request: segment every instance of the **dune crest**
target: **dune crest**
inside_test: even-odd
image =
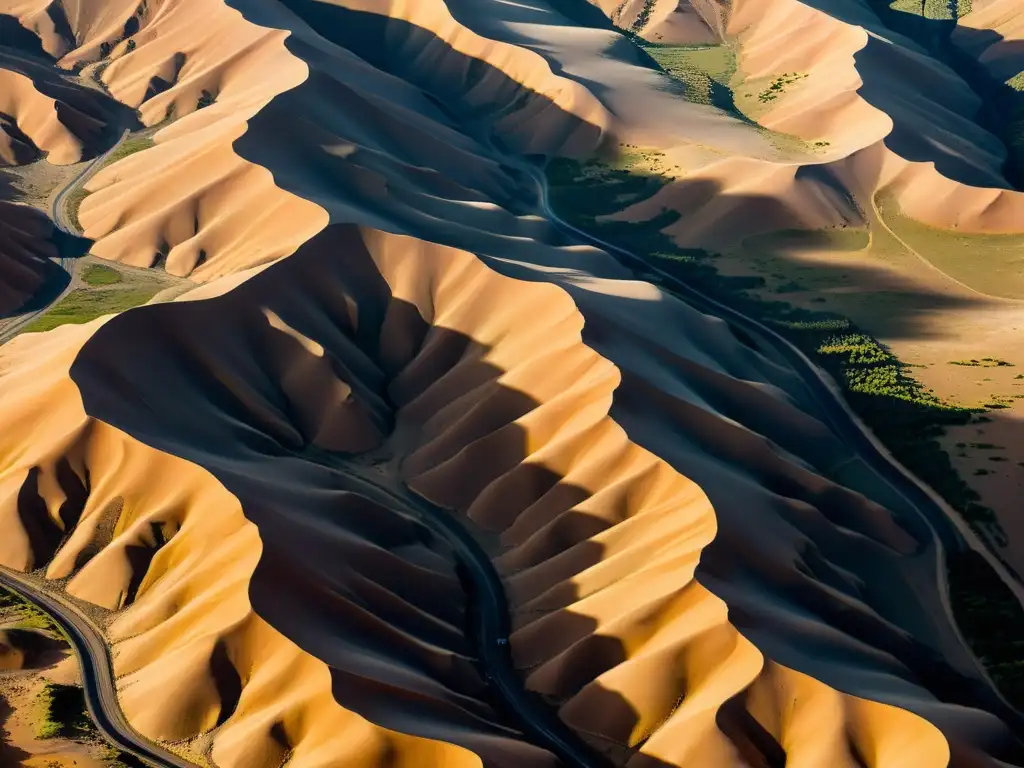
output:
[[[792,43],[790,25],[807,30],[792,59],[818,71],[763,118],[807,137],[836,134],[831,150],[787,161],[753,123],[692,103],[645,121],[581,71],[637,85],[637,101],[663,83],[613,31],[575,28],[540,0],[498,5],[444,2],[148,0],[144,5],[68,0],[42,44],[99,77],[119,100],[138,108],[155,142],[93,176],[79,216],[96,256],[206,281],[197,291],[82,325],[22,336],[0,350],[0,564],[45,576],[53,587],[104,609],[124,713],[143,734],[227,766],[430,765],[555,766],[558,758],[527,738],[494,699],[474,638],[474,595],[456,555],[426,520],[453,514],[494,561],[511,607],[510,653],[525,686],[611,764],[639,768],[688,765],[972,768],[1023,764],[1013,716],[956,627],[944,578],[946,549],[935,523],[860,466],[792,367],[594,247],[577,245],[546,219],[529,155],[588,154],[621,129],[679,122],[699,167],[620,215],[647,219],[673,208],[693,216],[670,231],[701,245],[766,230],[859,224],[878,190],[895,189],[911,210],[929,188],[940,215],[994,230],[1015,215],[1018,192],[965,185],[958,173],[991,171],[993,157],[978,126],[942,138],[957,167],[935,183],[936,160],[910,160],[889,146],[908,107],[893,115],[862,93],[874,85],[860,61],[877,41],[860,26],[791,0],[774,0],[760,17],[752,1],[698,9],[709,31],[720,17],[742,27],[750,71],[771,78],[768,46]],[[819,104],[870,126],[865,137],[823,118]],[[554,41],[587,40],[579,57],[560,68]],[[678,4],[650,5],[659,29],[679,22]],[[953,85],[922,108],[966,107]],[[20,217],[9,250],[29,260]],[[722,127],[721,147],[693,149]],[[897,61],[931,67],[901,48]],[[944,127],[970,122],[953,108]]]
[[[31,80],[18,72],[0,67],[0,165],[19,165],[35,159],[43,152],[51,163],[61,165],[77,162],[82,157],[82,145],[78,138],[68,130],[59,118],[56,102],[37,90]]]

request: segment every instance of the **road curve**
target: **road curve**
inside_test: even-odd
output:
[[[973,654],[956,621],[949,600],[948,575],[945,563],[946,548],[960,549],[966,547],[983,557],[1024,608],[1024,585],[989,548],[950,505],[932,489],[903,466],[853,411],[830,376],[813,362],[795,345],[769,326],[710,297],[629,251],[599,238],[563,220],[551,207],[547,180],[543,168],[528,166],[524,169],[535,181],[543,213],[554,226],[565,234],[608,252],[645,279],[655,275],[655,282],[668,288],[686,302],[703,313],[717,317],[745,333],[785,362],[799,377],[826,422],[866,466],[927,523],[938,542],[938,580],[946,612],[961,644],[974,662],[980,678],[986,681],[994,696],[1002,706],[1000,716],[1007,718],[1007,725],[1018,726],[1024,733],[1024,717],[1002,695],[984,667]]]
[[[131,133],[126,128],[116,143],[104,153],[93,160],[84,168],[62,189],[54,196],[50,206],[50,216],[57,228],[64,233],[74,236],[80,236],[81,232],[71,221],[64,204],[67,195],[82,185],[101,167],[104,162],[125,140]],[[11,320],[0,331],[0,346],[10,340],[63,299],[75,287],[75,271],[77,258],[58,257],[55,262],[70,276],[67,284],[48,302],[38,309]]]
[[[471,582],[475,605],[476,637],[480,663],[484,668],[488,683],[533,742],[549,750],[568,765],[584,768],[608,768],[610,762],[589,745],[573,730],[558,718],[557,713],[538,696],[527,691],[513,664],[508,642],[510,631],[510,612],[501,578],[490,557],[454,512],[439,507],[408,489],[394,490],[386,487],[349,464],[343,462],[332,467],[361,487],[359,492],[386,505],[395,505],[412,513],[427,527],[451,546]]]
[[[79,236],[83,233],[71,220],[64,205],[65,197],[90,179],[93,174],[99,170],[112,153],[116,151],[130,135],[130,129],[125,128],[117,141],[105,152],[95,158],[61,190],[53,199],[51,206],[51,217],[58,229],[68,234]]]
[[[185,760],[143,737],[129,725],[117,702],[116,685],[107,644],[99,628],[83,613],[68,601],[51,593],[42,590],[19,574],[0,566],[0,585],[18,594],[48,614],[66,634],[79,657],[86,705],[90,715],[98,730],[109,743],[150,765],[159,768],[196,768],[195,764]]]

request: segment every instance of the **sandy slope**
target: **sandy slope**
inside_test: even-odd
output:
[[[103,78],[123,95],[158,70],[181,23],[181,46],[204,40],[191,58],[235,73],[219,82],[216,102],[163,128],[155,146],[103,170],[80,214],[98,255],[195,275],[210,284],[176,302],[139,308],[109,320],[20,338],[0,350],[0,563],[67,580],[67,591],[116,612],[109,627],[126,714],[148,736],[208,744],[219,766],[277,765],[289,749],[295,765],[552,765],[553,757],[526,742],[491,706],[463,630],[468,602],[450,556],[407,511],[366,491],[352,472],[395,486],[401,481],[462,517],[493,551],[515,609],[514,657],[527,683],[618,764],[750,766],[785,753],[788,766],[967,767],[1024,764],[999,706],[945,613],[938,544],[928,523],[849,469],[850,451],[819,421],[793,373],[739,342],[724,325],[631,276],[603,252],[567,245],[527,208],[530,191],[510,152],[586,151],[658,82],[622,57],[600,61],[610,33],[575,29],[538,3],[442,3],[337,4],[244,0],[213,10],[213,41],[196,28],[188,2],[147,5],[129,53],[123,40]],[[754,156],[720,161],[731,182],[807,219],[854,216],[826,174],[857,176],[858,162],[896,179],[905,166],[874,146],[816,174]],[[82,2],[63,6],[74,35],[46,43],[83,60],[120,34],[135,7]],[[737,147],[756,133],[736,120],[686,107],[649,118],[688,134],[735,123]],[[588,76],[614,90],[645,85],[602,111],[578,87]],[[212,81],[181,67],[176,104],[184,106]],[[533,79],[534,94],[499,68]]]
[[[828,141],[826,149],[785,163],[763,159],[752,143],[727,159],[705,158],[685,167],[678,180],[649,206],[657,210],[664,206],[684,212],[684,219],[672,234],[715,244],[783,226],[828,227],[846,218],[833,198],[843,192],[865,210],[878,190],[892,191],[906,214],[934,226],[973,232],[1017,232],[1024,217],[1024,194],[1007,188],[1000,171],[1006,148],[973,121],[979,100],[953,71],[925,54],[914,42],[885,28],[866,1],[835,3],[792,0],[736,0],[731,3],[694,3],[694,9],[712,28],[725,15],[724,35],[738,43],[738,64],[744,79],[736,92],[756,94],[780,74],[796,72],[807,76],[757,114],[759,124],[812,141]],[[763,204],[776,208],[750,216],[741,199],[767,198]],[[920,82],[937,84],[922,92]],[[695,208],[692,194],[703,197]],[[825,198],[824,207],[812,201]],[[704,208],[705,199],[716,207]]]
[[[839,764],[895,728],[902,741],[883,765],[909,749],[925,764],[944,765],[947,743],[926,721],[857,699],[845,700],[806,677],[769,663],[726,619],[724,603],[692,579],[698,555],[715,534],[715,515],[699,488],[629,439],[607,413],[621,373],[579,340],[581,317],[560,289],[503,279],[472,256],[392,237],[332,228],[287,260],[216,299],[156,306],[108,323],[75,355],[91,326],[14,343],[9,354],[31,354],[37,365],[14,365],[3,381],[5,397],[17,397],[19,420],[36,425],[38,438],[18,464],[38,470],[8,469],[7,531],[25,525],[27,539],[8,538],[5,564],[29,568],[49,559],[44,508],[76,529],[46,569],[52,579],[74,574],[68,592],[116,608],[136,583],[139,597],[112,628],[126,712],[143,733],[169,739],[187,738],[227,719],[212,741],[221,765],[244,765],[274,754],[272,725],[280,719],[295,749],[314,749],[322,738],[290,730],[274,675],[288,673],[305,706],[330,675],[294,676],[294,646],[279,638],[282,631],[332,670],[335,699],[387,726],[465,744],[494,764],[545,764],[540,755],[486,735],[480,703],[469,722],[465,695],[480,686],[457,663],[429,661],[445,642],[445,599],[444,553],[421,552],[396,526],[342,491],[345,481],[301,446],[324,445],[346,452],[372,448],[393,418],[393,436],[381,452],[414,487],[437,501],[466,511],[482,528],[504,532],[501,560],[520,616],[512,647],[531,687],[560,699],[567,722],[618,747],[619,756],[653,730],[642,751],[674,765],[701,758],[740,765],[745,720],[730,708],[716,718],[724,703],[746,690],[746,706],[784,744],[796,739],[803,717],[774,720],[773,685],[796,686],[834,700],[833,737],[814,748],[799,738],[793,754],[824,749]],[[385,633],[374,643],[346,607],[346,593],[374,599],[382,626],[405,627],[398,644]],[[437,698],[427,711],[355,685],[349,669]],[[913,540],[878,516],[864,531],[906,555]],[[173,671],[181,708],[148,706]],[[348,533],[324,547],[325,524],[340,503]],[[229,718],[223,708],[232,674],[239,675],[241,695]],[[105,513],[120,513],[109,544],[102,532]],[[213,380],[246,382],[246,390],[211,390]],[[114,427],[86,418],[74,390],[76,384],[87,407]],[[350,573],[334,557],[341,550],[362,564]],[[55,383],[31,394],[20,378],[39,384],[44,372]],[[292,459],[265,453],[275,444],[287,446]],[[190,339],[186,346],[161,341],[167,333]],[[169,541],[149,561],[156,535]],[[651,665],[679,670],[665,679]],[[399,575],[410,566],[421,572],[414,580]],[[73,354],[72,384],[62,372]],[[178,452],[188,463],[145,446]],[[137,349],[129,361],[113,349]],[[518,323],[524,313],[545,323]]]
[[[494,185],[511,185],[473,136],[462,135],[423,93],[372,68],[352,54],[315,34],[302,20],[280,4],[254,0],[237,3],[247,19],[232,8],[211,0],[208,11],[198,14],[193,3],[150,4],[140,20],[133,51],[119,53],[102,75],[115,96],[139,108],[147,125],[161,121],[171,106],[180,119],[156,135],[157,146],[105,169],[86,185],[92,194],[80,210],[87,235],[97,240],[92,253],[138,266],[164,263],[170,272],[202,281],[273,260],[289,253],[326,223],[314,207],[276,193],[268,173],[240,159],[230,146],[244,131],[246,121],[274,96],[297,86],[311,66],[329,101],[319,107],[332,118],[357,123],[365,109],[383,110],[399,128],[390,135],[350,128],[351,149],[337,148],[342,154],[363,146],[368,154],[399,155],[414,173],[434,156],[457,182],[469,177],[493,196],[502,194]],[[506,70],[512,66],[520,81],[486,74],[474,91],[465,93],[467,113],[490,110],[494,139],[514,143],[523,135],[530,141],[516,148],[526,152],[588,151],[599,141],[606,116],[587,90],[553,75],[540,58],[518,49],[486,42],[445,19],[441,2],[425,18],[449,36],[404,41],[388,29],[391,50],[377,46],[377,52],[416,60],[419,76],[432,74],[439,89],[474,73],[447,71],[442,61],[450,43]],[[63,65],[89,59],[105,31],[66,56]],[[287,54],[282,41],[289,35],[308,52],[305,62]],[[353,41],[372,42],[365,31],[347,23],[336,28]],[[170,85],[155,96],[145,89],[155,76]],[[205,90],[217,100],[196,113],[197,98]],[[362,13],[368,24],[388,21],[377,13]],[[256,221],[247,213],[252,205],[266,213]],[[437,99],[452,101],[439,91]]]
[[[37,90],[30,79],[15,71],[0,68],[0,113],[11,120],[16,128],[0,130],[0,163],[7,165],[17,165],[36,159],[42,151],[53,164],[67,164],[81,160],[82,149],[80,141],[60,122],[54,100],[45,96]]]
[[[998,81],[1006,81],[1024,71],[1024,51],[1021,47],[1021,42],[1024,38],[1024,14],[1019,5],[1008,0],[980,0],[972,3],[971,12],[960,19],[952,38],[954,43],[974,56]]]

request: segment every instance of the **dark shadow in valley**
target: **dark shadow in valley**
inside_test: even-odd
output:
[[[423,568],[424,557],[453,561],[447,547],[414,518],[367,487],[360,477],[375,467],[387,470],[379,483],[395,483],[395,463],[362,465],[358,452],[316,450],[301,427],[304,403],[289,393],[280,372],[323,363],[356,388],[355,406],[434,413],[469,392],[480,392],[481,404],[431,443],[433,469],[411,483],[444,507],[466,509],[487,490],[499,508],[482,512],[509,525],[542,499],[548,534],[523,551],[518,568],[564,568],[562,555],[572,543],[574,570],[549,574],[559,596],[550,609],[541,662],[579,641],[572,672],[544,700],[557,705],[581,695],[588,711],[603,713],[600,723],[573,723],[608,735],[592,741],[596,749],[621,756],[639,718],[630,701],[591,680],[628,659],[624,645],[601,634],[594,620],[574,613],[571,576],[604,561],[604,546],[578,537],[612,525],[575,509],[589,494],[553,474],[519,468],[530,453],[528,436],[512,423],[539,405],[522,393],[493,384],[502,371],[482,361],[486,351],[470,338],[432,325],[411,305],[393,298],[355,227],[331,226],[290,257],[223,296],[200,302],[146,306],[107,322],[83,349],[71,370],[88,412],[150,446],[202,465],[241,501],[246,517],[258,526],[264,550],[249,587],[252,604],[262,618],[332,668],[336,700],[374,722],[429,737],[456,725],[466,747],[488,750],[477,734],[515,738],[514,724],[494,714],[467,630],[474,622],[454,568]],[[844,569],[869,556],[875,569],[895,568],[901,555],[867,541],[859,544],[821,523],[807,531],[822,555],[805,554],[806,576],[785,568],[785,549],[756,552],[763,539],[735,516],[746,506],[744,472],[778,492],[778,514],[792,517],[802,501],[866,531],[853,495],[839,488],[811,490],[821,483],[795,463],[744,459],[739,427],[712,440],[711,432],[725,428],[721,417],[684,402],[656,402],[654,390],[639,390],[627,369],[612,413],[632,436],[648,434],[631,399],[644,399],[648,415],[670,422],[672,443],[692,446],[693,466],[683,468],[709,493],[719,516],[719,539],[705,551],[704,571],[740,626],[773,633],[776,616],[747,611],[770,584],[774,600],[791,606],[782,613],[847,635],[859,664],[933,691],[949,702],[992,705],[970,685],[946,685],[949,667],[875,611],[887,610],[873,589],[843,580]],[[719,726],[745,755],[759,755],[764,766],[780,766],[780,746],[745,708],[732,704],[719,714]],[[324,347],[319,358],[266,324],[267,309],[287,327]],[[738,413],[726,386],[714,406],[729,416]],[[899,582],[889,584],[891,609],[905,597]],[[859,641],[879,650],[873,661],[853,649]],[[213,363],[225,348],[236,350],[222,365]],[[339,418],[331,405],[315,421]],[[531,655],[514,639],[513,654]],[[705,381],[706,395],[724,382]],[[408,637],[421,638],[428,646],[409,645]],[[390,695],[382,686],[416,695]],[[442,479],[435,469],[451,462]]]
[[[55,59],[43,50],[39,37],[25,28],[12,16],[0,14],[0,68],[16,72],[31,80],[36,90],[55,101],[58,120],[83,143],[83,160],[96,156],[113,146],[125,128],[137,130],[142,128],[135,109],[123,104],[101,90],[85,87],[76,82],[72,74],[57,67]]]
[[[378,724],[487,751],[497,737],[518,740],[517,724],[497,715],[467,632],[474,617],[449,549],[413,515],[368,489],[359,476],[362,450],[315,450],[312,426],[337,418],[343,437],[379,424],[434,386],[464,395],[492,381],[478,429],[496,434],[484,459],[465,460],[455,482],[441,483],[435,491],[457,494],[446,506],[462,509],[505,472],[514,473],[530,453],[528,436],[511,422],[538,405],[522,393],[493,383],[502,372],[482,359],[486,351],[465,335],[432,325],[412,304],[394,298],[356,228],[338,225],[347,219],[475,251],[494,269],[525,280],[551,279],[532,267],[555,267],[571,275],[628,278],[630,274],[603,256],[547,247],[535,239],[502,237],[415,209],[431,192],[452,190],[450,178],[427,160],[415,175],[401,168],[402,186],[390,187],[396,167],[384,152],[428,153],[439,145],[405,133],[372,152],[339,156],[334,126],[316,125],[315,141],[293,127],[326,75],[312,74],[307,83],[277,98],[254,118],[236,150],[268,169],[282,188],[328,207],[333,224],[293,254],[216,299],[141,307],[106,322],[84,347],[70,370],[88,413],[154,448],[201,465],[240,500],[265,547],[249,588],[253,607],[264,620],[330,667],[336,701]],[[868,669],[934,690],[953,704],[992,704],[970,685],[950,686],[948,665],[928,657],[919,644],[901,637],[899,602],[916,618],[931,606],[916,605],[910,584],[864,587],[829,562],[863,569],[863,560],[897,579],[899,552],[839,532],[840,525],[873,531],[870,520],[859,520],[853,494],[816,478],[841,451],[810,417],[796,430],[797,408],[758,416],[719,378],[687,366],[669,345],[644,352],[659,362],[659,375],[679,384],[672,398],[634,372],[620,339],[629,329],[601,317],[629,317],[668,305],[681,321],[687,310],[668,296],[647,300],[602,296],[605,315],[591,311],[586,293],[564,282],[586,319],[584,341],[624,371],[612,414],[631,437],[704,487],[719,515],[719,533],[698,573],[730,606],[740,629],[756,640],[786,635],[769,656],[800,670],[817,629],[828,627],[885,650],[873,655],[851,639],[843,649]],[[431,33],[380,16],[295,0],[288,4],[327,38],[428,93],[433,111],[446,102],[448,124],[469,124],[485,138],[505,115],[531,120],[544,113],[562,130],[600,133],[488,65],[453,51]],[[622,695],[588,681],[626,660],[626,649],[570,607],[579,596],[566,572],[550,643],[584,640],[593,653],[579,654],[580,673],[549,696],[553,705],[579,694],[609,719],[596,725],[612,737],[595,746],[622,754],[640,716]],[[566,532],[537,545],[536,563],[549,562],[573,542],[568,533],[603,525],[574,507],[588,494],[556,476],[527,476],[505,513],[512,518],[539,498],[550,498],[549,520]],[[719,715],[719,725],[753,765],[779,766],[780,747],[743,708],[730,703]],[[795,576],[788,567],[788,540],[771,547],[747,516],[762,503],[761,485],[772,490],[770,511],[813,537]],[[737,367],[756,356],[722,325],[702,319],[678,331]],[[343,416],[285,382],[292,369],[353,385]],[[603,562],[604,546],[588,540],[574,547],[580,571]],[[795,619],[789,625],[758,608],[767,585]],[[741,199],[737,215],[776,215],[778,203],[770,198]],[[925,333],[912,307],[892,318],[906,336]],[[324,350],[319,356],[269,320],[265,310]],[[856,283],[858,271],[841,264],[831,271],[836,280]],[[834,686],[827,645],[816,677]],[[413,54],[427,46],[445,66],[427,66]],[[765,463],[748,442],[763,452],[790,452],[785,462]],[[451,447],[483,437],[453,430]],[[634,231],[627,242],[642,254],[653,253]],[[711,200],[718,189],[694,187],[695,200]],[[697,389],[711,406],[701,409],[686,400]],[[933,311],[945,299],[922,295],[919,304]],[[741,429],[749,421],[764,429],[767,441]],[[471,98],[481,83],[495,106]],[[306,50],[295,34],[285,42],[293,53]],[[501,177],[484,188],[516,189]],[[394,467],[383,463],[384,481],[394,481]],[[270,131],[291,141],[261,141]],[[672,426],[651,430],[651,417]],[[780,385],[793,382],[778,368]],[[461,379],[445,378],[457,365]]]

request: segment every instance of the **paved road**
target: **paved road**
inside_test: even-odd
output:
[[[97,157],[66,185],[53,199],[51,206],[51,217],[58,228],[65,233],[77,236],[83,234],[71,219],[64,204],[68,195],[85,183],[103,166],[105,162],[121,145],[130,136],[130,129],[124,129],[118,141],[105,152]]]
[[[784,361],[800,378],[820,414],[833,431],[857,456],[850,461],[858,460],[900,499],[908,510],[916,512],[934,534],[938,554],[937,579],[946,614],[969,658],[974,661],[978,677],[987,682],[1008,725],[1024,727],[1024,718],[1005,700],[983,666],[974,655],[956,623],[949,599],[948,576],[945,560],[947,550],[969,548],[986,560],[1024,609],[1024,585],[986,545],[955,510],[932,489],[902,466],[847,404],[835,382],[790,341],[768,326],[706,295],[633,253],[595,236],[563,220],[551,209],[547,180],[543,171],[534,166],[524,169],[533,177],[538,189],[541,208],[553,225],[577,241],[583,241],[608,252],[642,277],[666,287],[689,304],[706,314],[718,317],[751,337],[763,351]]]
[[[65,203],[68,195],[87,181],[131,133],[127,128],[118,140],[111,148],[88,164],[62,189],[53,198],[50,211],[51,219],[60,231],[73,236],[80,236],[81,232],[75,225],[68,214]],[[63,299],[76,285],[76,273],[77,257],[58,257],[55,261],[70,277],[61,290],[38,309],[14,318],[0,329],[0,345],[10,340]],[[53,290],[44,285],[41,290]]]
[[[148,765],[164,768],[195,768],[194,764],[179,757],[141,736],[128,724],[117,702],[116,686],[107,644],[100,630],[91,620],[69,601],[40,589],[21,575],[0,566],[0,584],[23,597],[51,616],[69,638],[81,662],[83,688],[88,711],[97,728],[107,741],[121,750],[135,756]]]
[[[476,636],[480,661],[489,684],[529,738],[538,745],[548,749],[568,765],[583,768],[608,768],[610,762],[594,750],[557,717],[557,713],[538,696],[526,690],[521,677],[513,665],[508,642],[510,631],[510,613],[502,581],[490,557],[454,512],[440,508],[410,491],[389,489],[349,463],[334,467],[359,486],[360,493],[383,504],[413,512],[420,521],[452,547],[472,584],[472,597],[475,603]]]

